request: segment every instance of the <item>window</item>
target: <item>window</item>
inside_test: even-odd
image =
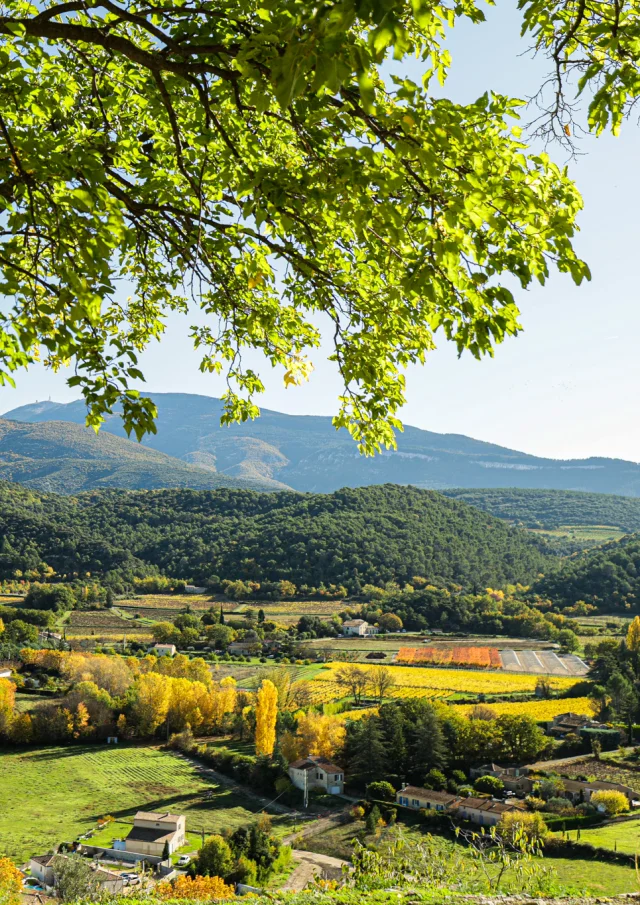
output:
[[[419,803],[420,804],[418,799],[412,799],[412,805],[415,807],[419,807]]]

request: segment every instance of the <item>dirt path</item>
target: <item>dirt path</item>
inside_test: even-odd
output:
[[[337,879],[342,876],[343,867],[349,863],[341,859],[325,855],[298,850],[293,850],[293,857],[298,864],[283,886],[282,891],[301,891],[317,876],[327,879]]]
[[[308,824],[302,826],[299,830],[288,835],[282,840],[285,845],[320,833],[333,827],[341,824],[344,820],[343,814],[341,813],[313,820]]]

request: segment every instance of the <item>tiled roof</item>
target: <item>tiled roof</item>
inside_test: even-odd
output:
[[[448,792],[426,789],[421,787],[407,786],[396,794],[410,797],[423,798],[442,803],[455,801],[456,796]]]
[[[35,856],[29,859],[45,867],[49,866],[55,855],[50,853],[46,855],[40,856]]]
[[[470,797],[457,802],[455,806],[458,809],[468,809],[479,810],[485,812],[502,813],[513,810],[518,810],[522,807],[518,804],[510,802],[509,803],[496,801],[489,799]]]
[[[127,836],[127,841],[153,843],[158,843],[170,840],[175,835],[175,831],[169,831],[159,828],[146,828],[134,826]]]
[[[155,812],[146,812],[140,811],[136,813],[134,820],[142,820],[158,822],[167,821],[175,822],[180,819],[180,815],[175,815],[168,812],[161,813]]]
[[[343,772],[342,768],[321,757],[315,756],[310,756],[293,762],[289,765],[291,768],[304,770],[315,769],[319,767],[327,773],[341,773]]]

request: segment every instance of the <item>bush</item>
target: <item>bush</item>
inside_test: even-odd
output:
[[[593,793],[590,798],[590,803],[610,817],[611,817],[629,810],[629,804],[625,795],[619,791],[613,790],[601,790]]]
[[[497,831],[504,838],[511,842],[515,842],[517,837],[521,833],[530,842],[542,843],[548,834],[548,828],[540,812],[523,812],[513,811],[504,813],[497,826]]]
[[[489,775],[484,775],[475,780],[473,787],[475,791],[482,792],[493,795],[501,795],[504,791],[504,783],[496,777]]]
[[[394,788],[389,782],[381,781],[369,783],[366,787],[366,792],[367,798],[371,800],[388,801],[394,801],[396,793]]]

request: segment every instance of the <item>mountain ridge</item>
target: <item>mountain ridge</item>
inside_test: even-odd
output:
[[[564,460],[539,457],[459,434],[440,434],[408,425],[398,436],[398,451],[385,451],[372,459],[360,456],[352,439],[345,431],[336,431],[329,416],[309,415],[288,415],[264,408],[257,421],[221,427],[222,401],[214,397],[180,393],[149,393],[158,406],[158,433],[144,438],[143,446],[233,481],[259,482],[263,489],[291,489],[307,492],[331,492],[345,486],[355,487],[388,483],[418,486],[425,489],[447,490],[457,488],[508,488],[566,490],[640,497],[640,464],[619,459],[596,457]],[[1,416],[7,420],[34,423],[65,421],[83,425],[86,413],[82,399],[69,403],[41,402],[15,408]],[[126,436],[118,415],[111,415],[106,420],[103,430],[121,437]]]
[[[148,490],[178,487],[206,490],[228,487],[262,490],[273,489],[266,480],[235,479],[175,458],[105,431],[97,435],[91,430],[71,422],[46,421],[37,424],[0,419],[0,479],[22,484],[33,489],[66,494],[103,488]]]

